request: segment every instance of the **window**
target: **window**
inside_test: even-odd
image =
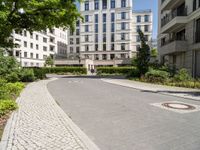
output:
[[[115,23],[111,23],[111,32],[115,32]]]
[[[76,22],[76,26],[79,27],[80,25],[80,20],[77,20]]]
[[[121,24],[121,30],[125,30],[126,28],[126,24],[127,23],[123,22]]]
[[[76,35],[80,35],[80,30],[78,29],[76,29]]]
[[[103,54],[102,57],[103,60],[106,60],[107,59],[107,55],[105,54]]]
[[[95,14],[95,23],[98,23],[98,14]]]
[[[200,20],[199,18],[196,22],[196,37],[195,42],[198,43],[200,42]]]
[[[16,51],[15,54],[16,57],[19,57],[21,55],[19,51]]]
[[[24,52],[24,57],[27,58],[27,52]]]
[[[103,14],[103,22],[106,22],[106,14]]]
[[[145,17],[145,22],[149,22],[149,15],[145,15],[145,16],[144,19]]]
[[[121,46],[121,50],[125,50],[125,43],[122,43]]]
[[[76,44],[80,44],[80,42],[79,38],[76,38]]]
[[[24,32],[24,36],[26,37],[27,36],[27,32],[25,30]]]
[[[125,58],[125,54],[121,54],[121,57],[122,59]]]
[[[121,0],[121,7],[126,7],[126,0]]]
[[[43,42],[46,43],[47,43],[47,38],[43,38]]]
[[[137,25],[137,31],[141,30],[141,26],[139,25]]]
[[[103,34],[103,42],[106,42],[106,34]]]
[[[140,42],[140,36],[138,34],[136,40],[138,42]]]
[[[114,22],[115,20],[115,13],[111,13],[111,22]]]
[[[106,24],[103,24],[103,32],[106,32]]]
[[[70,44],[73,44],[73,38],[70,38]]]
[[[141,22],[141,16],[137,16],[137,22]]]
[[[85,25],[85,32],[89,32],[89,26],[87,25]]]
[[[95,34],[95,42],[98,42],[98,34]]]
[[[39,40],[39,36],[37,34],[36,36],[36,40]]]
[[[114,42],[115,40],[115,34],[113,32],[111,35],[111,42]]]
[[[106,44],[103,44],[103,51],[106,51]]]
[[[39,50],[39,46],[40,45],[36,44],[36,50]]]
[[[33,43],[30,43],[30,48],[33,48]]]
[[[33,39],[33,33],[30,33],[30,38]]]
[[[137,51],[141,50],[140,49],[140,45],[137,45],[136,48]]]
[[[149,37],[148,35],[144,35],[145,41],[148,41]]]
[[[85,45],[85,51],[89,51],[89,46],[87,45]]]
[[[98,44],[95,44],[95,51],[98,51]]]
[[[43,46],[43,51],[47,51],[47,47],[45,46]]]
[[[85,11],[88,11],[89,9],[89,1],[85,1]]]
[[[95,33],[98,33],[98,24],[95,24]]]
[[[80,53],[80,47],[76,47],[76,53]]]
[[[115,8],[115,0],[111,0],[111,8]]]
[[[200,7],[200,0],[198,2],[198,7]]]
[[[44,61],[47,57],[47,55],[43,55],[43,56]]]
[[[36,59],[39,59],[39,54],[36,54]]]
[[[99,58],[98,54],[95,54],[95,60],[99,60]]]
[[[121,19],[126,19],[126,12],[121,12]]]
[[[89,16],[87,15],[85,15],[85,22],[89,22]]]
[[[115,54],[111,54],[110,57],[112,61],[115,57]]]
[[[121,33],[121,40],[125,40],[125,33]]]
[[[107,9],[107,0],[102,0],[102,7],[103,9]]]
[[[197,1],[195,0],[193,0],[193,10],[194,12],[197,8],[196,9],[197,4],[196,6]]]
[[[50,46],[50,51],[52,51],[53,52],[55,48],[54,46]]]
[[[28,42],[24,41],[24,47],[27,47],[27,43]]]
[[[144,26],[145,30],[144,28],[145,32],[149,32],[149,26],[147,25]]]
[[[111,44],[111,49],[113,52],[115,48],[115,44]]]
[[[85,35],[85,42],[89,42],[89,35]]]
[[[33,58],[33,53],[30,53],[30,57]]]
[[[99,0],[95,0],[95,10],[98,10],[99,8]]]

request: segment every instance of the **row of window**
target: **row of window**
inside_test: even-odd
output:
[[[28,46],[28,44],[25,40],[24,42],[24,47],[27,48]],[[55,46],[50,46],[50,51],[54,51]],[[34,44],[32,43],[30,43],[30,48],[33,49],[34,49]],[[35,49],[38,50],[39,50],[39,45],[37,44],[35,44]],[[47,51],[47,46],[43,46],[43,51]]]
[[[150,30],[150,26],[148,25],[144,25],[144,32],[149,32]],[[141,28],[142,26],[141,25],[137,25],[137,30],[136,28],[137,32],[139,30],[143,30]]]
[[[23,52],[23,56],[21,56],[21,57],[25,58],[37,59],[41,58],[39,56],[41,55],[37,54],[31,53],[30,54],[28,57],[28,52]],[[20,57],[20,51],[19,53],[19,51],[16,51],[15,54],[16,57]],[[43,59],[46,59],[47,55],[43,55]]]
[[[94,3],[94,10],[99,10],[100,9],[99,0],[95,0]],[[102,9],[108,9],[108,3],[107,2],[109,1],[105,0],[102,0]],[[112,9],[116,8],[116,4],[115,0],[110,0],[110,8]],[[89,1],[85,1],[85,11],[93,10],[89,8],[91,7],[90,6],[89,3],[90,5]],[[127,4],[127,0],[121,0],[121,8],[127,7],[126,4]]]
[[[119,54],[121,55],[117,54],[119,55],[113,54],[95,54],[94,57],[95,60],[100,60],[100,56],[102,59],[103,60],[109,60],[120,59],[124,59],[129,57],[128,54]],[[91,55],[85,54],[84,56],[87,60],[88,57],[89,59]]]
[[[150,16],[148,15],[144,15],[144,22],[150,22]],[[137,20],[138,24],[140,22],[142,22],[142,16],[137,16]]]

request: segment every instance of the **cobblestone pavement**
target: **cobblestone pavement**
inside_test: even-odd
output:
[[[77,127],[61,109],[56,103],[52,97],[49,93],[46,87],[47,83],[55,79],[45,80],[34,83],[29,84],[21,94],[20,98],[18,98],[19,110],[13,113],[6,126],[0,148],[2,150],[33,150],[69,150],[98,150],[97,146]]]
[[[183,98],[195,100],[200,101],[200,90],[196,89],[182,88],[178,87],[174,87],[161,85],[146,83],[136,81],[132,81],[124,79],[101,79],[105,82],[112,83],[110,84],[115,84],[119,85],[136,89],[144,91],[151,92],[159,93],[168,95],[175,96]]]

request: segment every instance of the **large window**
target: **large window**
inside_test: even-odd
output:
[[[89,42],[89,35],[85,35],[85,42]]]
[[[95,23],[98,23],[98,14],[95,14]]]
[[[115,34],[113,32],[111,35],[111,42],[115,42]]]
[[[103,32],[106,32],[106,24],[103,24]]]
[[[121,40],[125,40],[125,33],[121,33]]]
[[[106,14],[103,14],[103,22],[106,22]]]
[[[95,10],[98,10],[99,8],[99,0],[95,0]]]
[[[196,0],[193,0],[193,11],[195,11],[197,7],[196,8],[197,4],[196,6],[197,2]]]
[[[141,22],[141,16],[137,16],[137,22]]]
[[[126,12],[121,12],[121,19],[126,19]]]
[[[115,32],[115,23],[112,23],[111,26],[111,32]]]
[[[144,28],[144,30],[145,32],[149,32],[149,25],[145,25]]]
[[[125,30],[126,28],[126,24],[127,23],[123,22],[121,24],[121,30]]]
[[[145,22],[149,22],[149,15],[145,15]]]
[[[196,22],[196,43],[199,43],[200,41],[200,20],[199,18]]]
[[[103,9],[107,9],[107,0],[102,0],[102,7]]]
[[[105,44],[106,40],[106,34],[103,34],[103,41]]]
[[[121,0],[121,7],[126,7],[126,0]]]
[[[87,15],[85,15],[85,22],[89,22],[89,16]]]
[[[111,8],[115,8],[115,0],[111,0]]]
[[[97,44],[98,40],[98,34],[95,34],[95,41]]]
[[[122,43],[121,46],[121,50],[125,50],[125,43]]]
[[[115,20],[115,13],[111,13],[111,22],[114,22]]]
[[[89,32],[89,26],[87,25],[85,25],[85,32]]]
[[[98,33],[98,24],[95,24],[95,33]]]
[[[89,1],[85,1],[85,11],[88,11],[89,9]]]

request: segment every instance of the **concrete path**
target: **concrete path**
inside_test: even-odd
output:
[[[17,101],[19,105],[19,110],[13,113],[6,126],[0,146],[0,150],[98,150],[98,147],[77,127],[71,120],[60,108],[49,93],[46,87],[47,83],[55,79],[45,80],[29,84],[25,89],[20,96]]]
[[[196,89],[183,88],[177,87],[168,86],[160,85],[153,84],[140,82],[136,81],[134,81],[123,79],[102,79],[103,81],[108,83],[115,84],[119,85],[136,89],[148,92],[152,92],[164,94],[169,95],[175,96],[183,98],[195,100],[200,101],[200,90]]]

